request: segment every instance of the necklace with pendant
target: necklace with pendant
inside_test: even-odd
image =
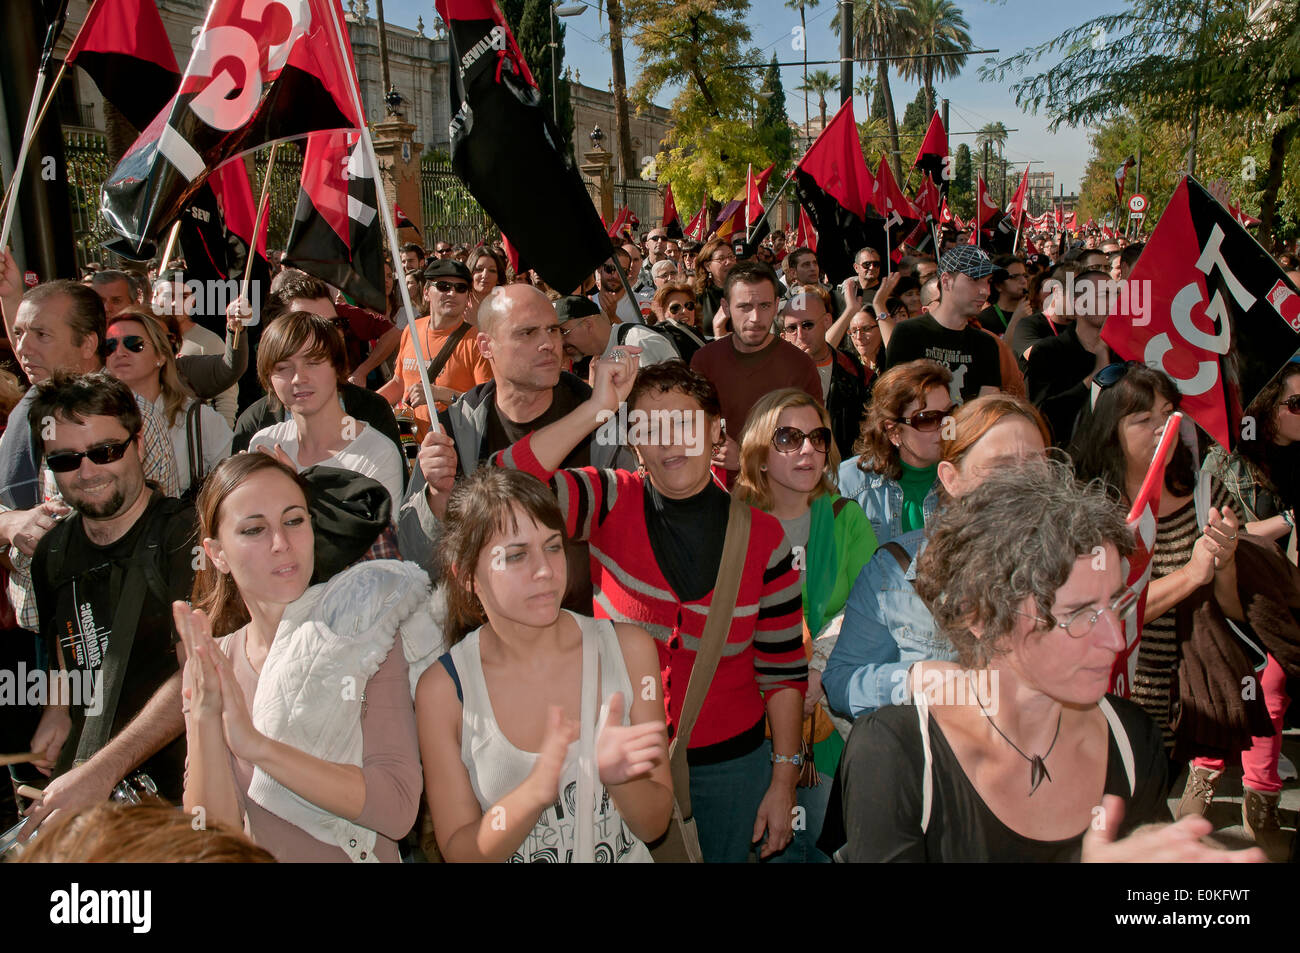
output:
[[[1030,788],[1029,797],[1034,794],[1045,778],[1048,782],[1052,780],[1044,762],[1051,753],[1059,736],[1062,713],[1058,713],[1058,720],[1055,733],[1052,742],[1047,751],[1042,756],[1036,755],[1031,756],[1026,754],[999,728],[988,713],[977,693],[975,693],[977,703],[993,728],[1016,752],[1030,764]]]

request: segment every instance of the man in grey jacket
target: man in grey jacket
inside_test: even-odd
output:
[[[457,476],[465,475],[528,434],[566,415],[590,396],[590,387],[578,378],[561,370],[562,343],[556,311],[544,294],[529,285],[515,284],[493,289],[478,311],[478,346],[492,368],[494,379],[466,392],[437,417],[443,432],[430,431],[423,443],[399,513],[398,524],[399,549],[405,559],[429,566],[439,537],[448,495]],[[634,468],[632,454],[619,445],[598,439],[595,433],[564,460],[563,467]],[[587,546],[570,547],[570,584],[565,606],[576,610],[591,612],[591,586]]]

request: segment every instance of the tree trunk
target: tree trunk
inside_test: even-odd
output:
[[[821,122],[821,126],[819,131],[819,135],[824,132],[827,124],[827,104],[824,93],[819,93],[819,109]]]
[[[1266,250],[1272,251],[1273,233],[1278,193],[1282,184],[1284,165],[1290,143],[1300,129],[1300,122],[1294,120],[1288,123],[1281,123],[1274,132],[1270,140],[1269,162],[1260,201],[1260,222],[1257,239]]]
[[[928,130],[928,122],[933,115],[935,110],[934,101],[934,94],[932,84],[932,60],[927,59],[924,66],[926,95],[927,101],[927,110],[926,121]]]
[[[891,88],[889,84],[887,63],[883,60],[877,60],[877,71],[887,115],[887,120],[890,138],[890,162],[897,182],[903,182],[903,176],[900,153],[901,152],[899,134]]]
[[[807,37],[804,6],[801,4],[799,8],[803,46],[803,86],[805,110],[805,120],[804,131],[806,144],[811,145],[811,138],[808,134],[810,122],[810,112],[808,86]]]
[[[110,165],[115,167],[139,135],[126,118],[108,100],[104,100],[105,136]]]
[[[629,124],[626,79],[622,42],[621,4],[618,0],[608,0],[609,31],[613,79],[613,89],[615,120],[615,137],[616,151],[621,167],[621,179],[626,180],[635,174],[636,164],[632,150]]]

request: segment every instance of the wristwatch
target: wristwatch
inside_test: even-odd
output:
[[[774,764],[788,763],[796,767],[801,767],[804,762],[802,755],[797,753],[789,757],[777,754],[774,751],[771,757],[771,762]]]

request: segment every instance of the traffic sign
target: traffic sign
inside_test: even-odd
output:
[[[1147,205],[1147,200],[1145,196],[1139,193],[1135,193],[1130,198],[1128,204],[1130,212],[1137,214],[1143,213]]]

